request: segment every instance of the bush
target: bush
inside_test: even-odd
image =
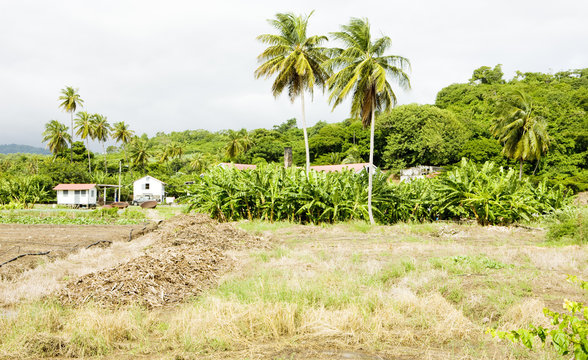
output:
[[[579,244],[586,244],[588,241],[588,207],[583,207],[569,206],[562,209],[555,211],[552,215],[547,218],[548,230],[546,237],[548,241]]]

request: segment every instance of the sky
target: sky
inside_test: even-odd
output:
[[[266,21],[281,12],[307,14],[314,10],[309,22],[308,35],[336,32],[353,17],[369,19],[373,36],[387,35],[393,40],[388,54],[404,56],[411,61],[411,91],[396,90],[399,104],[415,103],[433,104],[438,90],[453,83],[467,82],[475,68],[502,64],[506,79],[512,78],[517,70],[525,72],[552,72],[588,67],[588,0],[543,1],[506,0],[431,0],[293,1],[263,0],[235,1],[66,0],[38,1],[22,0],[16,1],[0,0],[0,144],[13,143],[40,146],[45,124],[53,118],[69,125],[71,117],[58,108],[60,91],[66,86],[77,88],[84,102],[84,111],[106,115],[110,123],[124,121],[138,134],[203,129],[209,130],[270,128],[291,118],[301,118],[300,101],[291,102],[285,94],[275,99],[271,93],[272,79],[255,79],[253,74],[258,64],[257,57],[265,48],[255,37],[274,30]],[[306,113],[309,127],[318,121],[337,122],[349,117],[350,104],[346,101],[333,110],[327,100],[327,95],[317,90],[311,103],[307,95]],[[326,46],[339,46],[331,40]],[[98,151],[98,143],[90,147]]]

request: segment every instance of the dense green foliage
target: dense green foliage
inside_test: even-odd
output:
[[[437,95],[435,106],[453,112],[471,133],[471,142],[481,139],[492,139],[490,128],[502,99],[509,97],[512,92],[518,90],[526,93],[533,104],[534,114],[546,121],[550,143],[549,152],[538,161],[525,162],[524,172],[539,177],[543,177],[570,187],[575,191],[585,191],[588,186],[588,68],[551,74],[517,72],[516,76],[509,81],[494,81],[464,84],[453,84],[441,90]],[[484,158],[482,153],[474,149],[471,143],[466,142],[463,155],[473,154],[477,161],[490,160],[496,156],[493,151],[487,153],[488,158]]]
[[[438,166],[459,162],[459,156],[464,144],[468,138],[469,134],[463,123],[458,120],[452,112],[430,105],[424,105],[410,104],[412,105],[401,106],[388,114],[379,117],[379,126],[386,142],[382,159],[386,167],[395,168],[402,168],[425,164]]]
[[[368,220],[367,209],[367,174],[347,172],[337,173],[311,172],[307,178],[303,171],[295,168],[287,169],[277,166],[263,166],[253,170],[240,171],[233,168],[215,168],[203,175],[192,188],[188,200],[192,209],[208,213],[215,218],[225,221],[244,219],[262,219],[270,221],[282,220],[306,223],[334,222],[352,220]],[[392,184],[388,182],[384,173],[378,171],[374,177],[373,201],[375,218],[381,223],[388,224],[400,221],[432,221],[442,219],[474,219],[481,224],[508,224],[513,222],[532,219],[542,214],[550,213],[566,204],[568,197],[562,186],[551,188],[544,182],[536,186],[525,180],[519,180],[515,170],[505,170],[487,162],[480,169],[475,163],[464,160],[455,169],[437,178],[416,180],[409,183]]]
[[[502,144],[490,134],[490,128],[496,115],[499,102],[517,89],[524,91],[532,100],[534,113],[547,121],[547,131],[551,140],[549,150],[539,161],[525,161],[523,170],[532,183],[562,184],[575,192],[588,189],[588,68],[554,74],[520,73],[509,81],[475,80],[467,84],[452,84],[438,93],[435,105],[403,105],[377,117],[375,132],[374,164],[381,169],[418,165],[441,165],[449,169],[463,156],[480,164],[490,160],[498,166],[518,167],[517,163],[502,155]],[[55,158],[45,155],[20,154],[0,155],[0,180],[3,184],[30,181],[40,185],[39,202],[55,202],[55,194],[51,189],[59,183],[68,182],[78,183],[91,182],[117,184],[119,164],[122,160],[123,199],[127,199],[132,190],[132,181],[144,175],[149,174],[171,185],[168,189],[170,196],[186,195],[185,181],[193,181],[202,173],[220,162],[251,163],[256,164],[283,163],[284,147],[292,147],[294,165],[303,166],[305,161],[303,132],[296,119],[288,119],[268,129],[238,130],[238,138],[242,148],[232,159],[226,151],[232,135],[230,131],[187,130],[182,132],[158,133],[150,138],[146,135],[137,136],[131,144],[127,133],[119,146],[108,146],[106,158],[107,177],[104,170],[104,159],[96,153],[90,153],[90,173],[85,143],[73,141],[73,164],[69,162],[69,148],[60,149]],[[367,162],[369,157],[369,130],[364,129],[360,120],[348,119],[329,125],[321,120],[308,129],[311,162],[315,165],[362,162]],[[4,191],[0,193],[0,204],[22,201],[23,193],[15,194]],[[170,149],[182,148],[181,154]],[[19,184],[10,188],[23,188]],[[124,132],[131,131],[125,125]]]

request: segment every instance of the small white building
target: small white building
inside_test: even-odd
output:
[[[97,184],[60,184],[53,188],[57,193],[57,204],[61,205],[84,206],[95,206],[97,202]]]
[[[133,201],[141,200],[146,199],[152,200],[156,200],[160,202],[165,199],[165,183],[153,177],[149,176],[145,176],[133,182]]]

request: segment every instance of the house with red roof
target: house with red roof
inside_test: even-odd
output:
[[[57,204],[61,205],[82,206],[90,207],[91,206],[95,206],[97,202],[97,184],[59,184],[53,188],[57,193]]]

